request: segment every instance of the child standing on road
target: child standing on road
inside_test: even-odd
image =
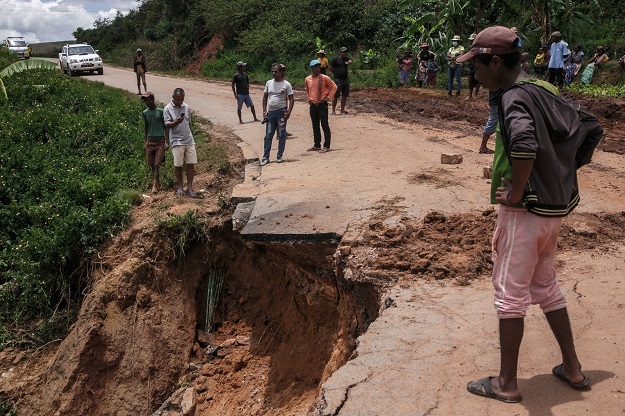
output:
[[[147,164],[151,167],[153,180],[152,191],[154,193],[158,192],[160,188],[159,167],[164,160],[165,144],[165,127],[163,115],[163,109],[156,107],[154,95],[153,93],[146,91],[141,97],[148,108],[143,111],[142,116],[144,123],[144,147]]]
[[[572,148],[571,141],[551,140],[550,123],[554,116],[552,108],[553,95],[558,95],[556,88],[539,79],[527,84],[527,76],[520,67],[519,37],[511,29],[497,26],[485,29],[478,34],[469,53],[457,58],[459,62],[473,60],[478,80],[491,91],[504,90],[500,99],[499,122],[499,137],[494,161],[491,197],[500,205],[493,240],[493,267],[492,282],[495,289],[495,308],[499,317],[500,352],[501,358],[499,375],[467,383],[467,390],[476,395],[514,404],[522,399],[517,382],[517,367],[525,316],[530,304],[539,304],[561,348],[562,363],[552,368],[553,375],[575,389],[585,388],[591,381],[582,372],[575,348],[565,300],[559,287],[554,267],[554,258],[562,218],[572,211],[579,201],[576,172],[576,149]]]
[[[432,58],[431,56],[427,62],[427,72],[426,87],[431,86],[434,88],[436,87],[436,75],[439,69],[439,66],[433,57]]]

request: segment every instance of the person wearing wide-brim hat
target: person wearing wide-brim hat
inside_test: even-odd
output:
[[[436,59],[436,54],[430,51],[429,48],[429,44],[426,42],[422,42],[420,45],[420,50],[418,56],[419,65],[422,61],[428,62],[427,61]]]
[[[456,81],[456,96],[459,96],[462,88],[461,73],[462,75],[462,64],[455,61],[457,58],[465,53],[464,47],[460,43],[463,41],[459,35],[454,35],[452,39],[452,44],[447,53],[448,67],[447,71],[448,79],[448,95],[452,96],[454,77]]]
[[[406,49],[402,57],[401,64],[399,72],[399,80],[401,85],[410,85],[410,72],[414,61],[412,55],[412,50]]]
[[[329,61],[326,56],[325,50],[321,49],[317,52],[317,58],[316,58],[321,64],[321,74],[327,75],[327,69],[329,66]]]

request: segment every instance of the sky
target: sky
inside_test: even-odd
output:
[[[79,27],[86,29],[93,28],[93,23],[100,18],[114,18],[118,11],[125,15],[130,9],[137,8],[140,2],[133,0],[60,0],[51,1],[41,0],[0,0],[0,39],[10,36],[23,36],[28,43],[36,43],[69,40],[73,39],[72,33]]]

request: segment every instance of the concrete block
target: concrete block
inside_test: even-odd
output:
[[[483,169],[483,177],[486,179],[492,179],[492,166],[484,166]]]
[[[463,162],[463,158],[462,154],[461,154],[442,153],[444,154],[441,154],[441,163],[444,164],[459,164]]]

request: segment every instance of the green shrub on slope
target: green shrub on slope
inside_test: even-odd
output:
[[[128,221],[131,202],[120,196],[120,189],[141,187],[145,172],[141,138],[143,128],[140,117],[143,106],[139,100],[128,100],[127,95],[99,84],[68,78],[54,71],[31,70],[5,78],[9,104],[0,108],[0,326],[12,323],[19,323],[48,314],[81,288],[82,258],[96,249],[97,245]]]

